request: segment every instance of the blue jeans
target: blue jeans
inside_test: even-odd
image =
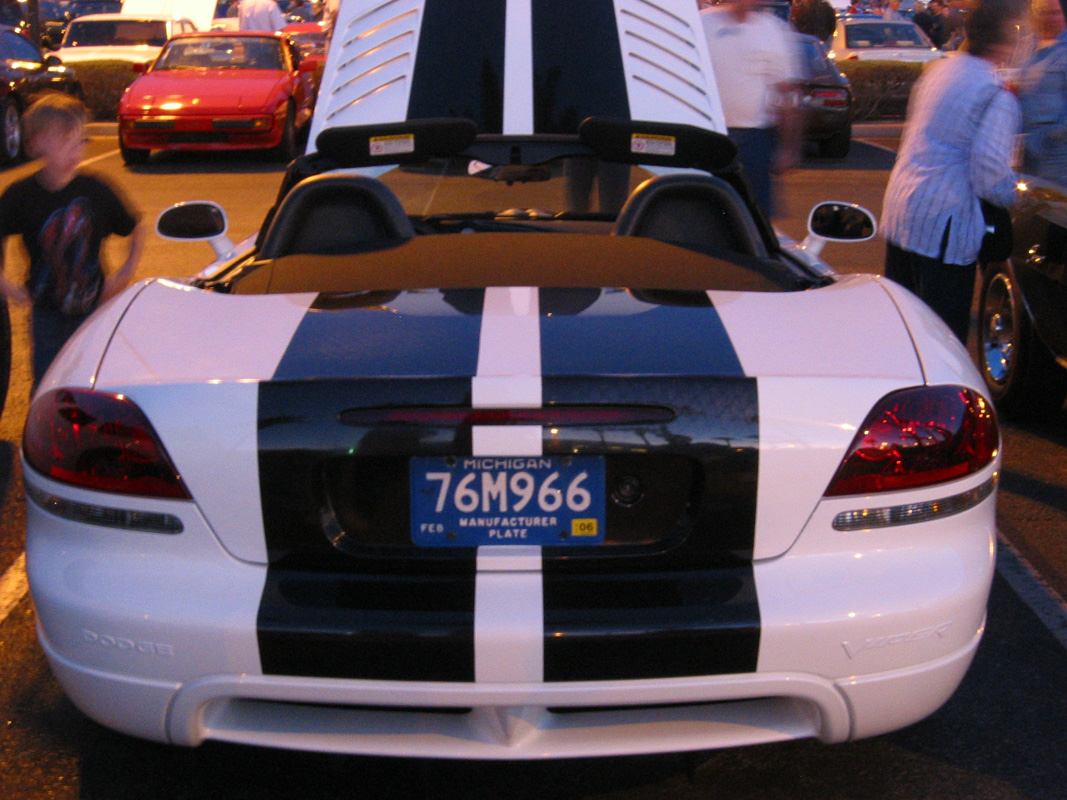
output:
[[[777,149],[777,132],[775,128],[728,128],[728,135],[738,147],[738,157],[757,203],[769,218],[774,212],[772,176],[771,172],[772,162]]]
[[[89,315],[81,315],[74,317],[63,316],[58,310],[39,306],[33,306],[31,328],[33,351],[32,359],[33,377],[33,391],[37,388],[46,371],[62,347]]]

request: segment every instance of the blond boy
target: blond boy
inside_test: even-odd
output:
[[[86,140],[87,110],[79,99],[59,93],[44,96],[29,107],[23,118],[23,138],[28,156],[41,159],[42,167],[28,177],[12,184],[0,197],[0,295],[17,304],[32,304],[33,375],[35,388],[55,355],[93,309],[128,285],[144,241],[137,213],[101,178],[79,172]],[[3,274],[4,242],[9,235],[20,235],[30,259],[30,269],[25,285],[14,283]],[[100,258],[102,242],[112,234],[128,238],[127,256],[121,268],[109,277],[105,275]]]

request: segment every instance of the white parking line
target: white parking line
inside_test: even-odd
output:
[[[26,556],[24,551],[0,578],[0,624],[4,621],[9,614],[18,604],[26,594],[28,590],[28,582],[26,572]]]
[[[114,149],[88,159],[83,160],[79,165],[81,167],[89,165],[107,158],[111,157],[120,152],[118,149]]]
[[[1067,601],[1050,585],[1042,578],[1030,562],[1003,536],[998,535],[997,570],[1023,602],[1033,611],[1061,645],[1067,650]]]

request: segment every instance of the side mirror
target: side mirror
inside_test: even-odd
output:
[[[148,70],[148,64],[144,62],[132,62],[132,69],[135,74],[145,74]]]
[[[176,204],[166,209],[157,217],[155,228],[157,234],[164,239],[183,241],[207,241],[212,247],[217,257],[221,258],[233,250],[234,244],[226,235],[228,228],[228,223],[224,210],[217,204],[210,201],[195,201]]]
[[[817,256],[827,241],[847,242],[852,241],[857,242],[872,239],[877,231],[877,223],[872,213],[863,207],[850,203],[835,201],[828,201],[816,205],[809,214],[807,229],[809,234],[801,244],[802,248],[811,254]]]

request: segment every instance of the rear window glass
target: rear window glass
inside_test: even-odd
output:
[[[166,23],[160,20],[76,20],[69,27],[63,43],[65,47],[137,46],[142,45],[163,47],[168,37]]]
[[[921,32],[914,24],[861,23],[847,26],[845,30],[847,47],[853,48],[874,47],[925,47],[929,46],[923,39]]]

